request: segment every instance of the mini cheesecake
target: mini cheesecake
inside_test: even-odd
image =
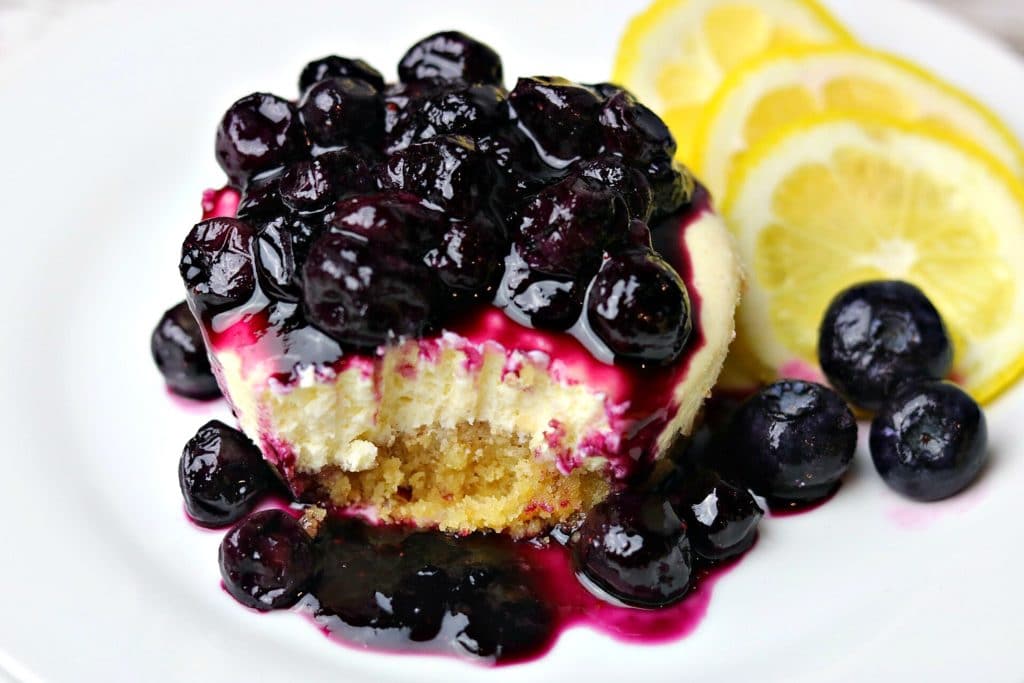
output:
[[[675,145],[661,121],[619,87],[582,85],[554,78],[521,79],[510,93],[497,85],[430,78],[379,88],[363,80],[339,77],[315,80],[296,103],[257,93],[235,103],[218,130],[217,153],[231,186],[204,198],[204,218],[186,238],[180,264],[190,306],[200,324],[214,373],[240,424],[298,498],[364,514],[374,519],[461,532],[492,530],[528,537],[575,518],[619,487],[644,476],[677,438],[688,433],[723,364],[732,335],[741,277],[728,234],[703,188],[671,160]],[[564,109],[546,110],[554,101],[568,103]],[[435,114],[454,106],[448,118]]]

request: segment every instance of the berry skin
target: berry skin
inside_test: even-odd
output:
[[[610,96],[604,103],[598,116],[605,148],[610,152],[621,156],[629,162],[642,166],[656,159],[666,157],[671,158],[675,155],[677,146],[668,128],[660,118],[645,106],[636,101],[634,97],[625,91],[620,91]]]
[[[683,281],[670,265],[649,249],[629,249],[607,260],[593,281],[587,303],[587,313],[590,326],[615,355],[617,360],[655,367],[672,363],[683,351],[692,331],[692,321],[689,294]]]
[[[263,93],[255,93],[237,100],[226,112],[217,131],[215,149],[218,162],[227,175],[230,184],[237,188],[243,188],[250,177],[257,173],[280,167],[304,155],[308,147],[305,133],[293,104],[274,95]]]
[[[427,141],[411,145],[393,154],[379,170],[378,181],[381,189],[403,191],[416,195],[432,208],[445,211],[451,215],[464,217],[475,211],[482,201],[485,190],[490,188],[490,174],[485,157],[479,152],[471,139],[461,136],[438,136]]]
[[[937,381],[925,381],[903,386],[875,417],[871,425],[870,448],[875,467],[888,485],[905,496],[922,501],[940,500],[958,493],[975,480],[987,461],[987,426],[984,414],[975,401],[952,383]]]
[[[352,59],[331,55],[311,62],[304,67],[299,79],[299,93],[304,93],[311,85],[328,78],[349,78],[362,80],[369,84],[379,91],[383,91],[385,84],[383,76],[377,70],[361,59]]]
[[[371,85],[364,81],[350,78],[329,78],[316,83],[306,91],[299,103],[299,113],[312,142],[321,147],[332,147],[355,143],[361,143],[371,147],[379,147],[383,139],[384,129],[384,104],[381,94]]]
[[[830,383],[853,404],[871,411],[879,410],[903,382],[945,377],[951,368],[953,353],[949,335],[939,313],[921,290],[911,284],[900,281],[873,281],[852,286],[837,295],[827,309],[821,325],[818,349],[819,362]]]
[[[501,58],[492,48],[458,31],[446,31],[434,34],[423,39],[410,48],[400,61],[398,67],[399,79],[404,83],[436,78],[448,80],[460,79],[467,82],[501,85],[503,79]]]
[[[246,223],[232,218],[212,218],[195,225],[184,241],[179,269],[190,295],[202,309],[217,309],[235,306],[248,300],[255,291],[256,278],[253,248],[255,236],[253,229]]]
[[[419,338],[434,330],[438,313],[436,286],[427,265],[412,260],[404,252],[350,233],[327,232],[314,242],[302,271],[304,309],[308,320],[342,344],[369,351],[400,336]]]
[[[289,211],[283,202],[280,191],[280,183],[283,173],[275,172],[258,176],[248,181],[242,194],[236,212],[236,217],[241,220],[255,224],[262,220],[279,216]]]
[[[451,221],[443,236],[440,246],[429,251],[423,261],[429,266],[442,283],[460,299],[471,301],[489,301],[501,278],[504,266],[503,261],[507,246],[497,227],[481,214],[468,221]]]
[[[693,561],[690,543],[685,526],[667,501],[658,496],[624,493],[614,494],[590,510],[580,528],[572,537],[572,551],[574,566],[578,576],[627,605],[650,608],[666,606],[682,599],[689,590]]]
[[[661,156],[648,163],[643,169],[652,191],[654,210],[652,214],[656,219],[689,210],[702,189],[690,171],[670,157]]]
[[[572,279],[559,279],[536,273],[531,273],[515,289],[511,304],[528,318],[532,327],[556,331],[566,330],[573,326],[579,318],[582,311],[585,292],[585,286]]]
[[[182,301],[164,313],[151,336],[151,350],[152,356],[169,389],[180,396],[201,400],[217,398],[221,393],[211,369],[199,325],[186,303]]]
[[[233,597],[245,606],[262,611],[286,608],[295,604],[308,587],[315,574],[315,561],[312,541],[296,520],[281,510],[265,510],[250,515],[230,530],[223,539],[219,551],[220,568],[225,588]]]
[[[451,83],[434,94],[421,97],[400,108],[393,98],[389,98],[386,119],[386,150],[390,153],[403,149],[410,144],[430,139],[438,135],[459,134],[470,136],[486,135],[507,121],[508,116],[505,90],[492,85],[478,84],[461,86]]]
[[[646,220],[650,217],[653,206],[653,195],[646,177],[639,171],[629,166],[619,157],[608,155],[589,160],[578,162],[573,169],[582,177],[589,178],[601,183],[622,197],[632,219]]]
[[[279,190],[281,202],[291,210],[303,213],[314,213],[322,210],[332,203],[336,193],[332,184],[333,180],[322,162],[318,160],[305,160],[294,163],[284,170],[279,179]]]
[[[536,77],[532,78],[520,78],[509,96],[509,103],[520,126],[526,129],[545,155],[564,162],[578,158],[591,156],[599,149],[601,137],[597,121],[602,102],[596,93],[585,86],[557,77]]]
[[[179,482],[189,516],[198,524],[213,527],[229,525],[239,520],[252,509],[261,497],[268,492],[273,481],[273,476],[259,450],[244,434],[214,419],[202,426],[184,448],[179,464]]]
[[[740,555],[751,547],[756,539],[758,525],[764,513],[750,492],[726,481],[713,471],[699,467],[686,467],[680,476],[680,484],[670,493],[669,498],[680,517],[685,522],[694,553],[708,561],[724,561]]]
[[[726,475],[744,483],[774,504],[807,503],[825,498],[832,493],[851,464],[857,441],[857,425],[852,413],[838,394],[819,384],[797,380],[782,380],[763,389],[744,403],[733,416],[728,429],[725,452],[719,454]]]
[[[423,206],[415,195],[398,191],[387,191],[355,196],[338,202],[324,216],[325,224],[331,232],[351,234],[392,250],[397,249],[412,259],[419,260],[428,250],[439,245],[446,228],[443,214]]]
[[[305,217],[281,216],[262,224],[256,245],[257,253],[257,270],[263,290],[274,299],[295,302],[301,299],[298,276],[313,241],[322,231],[322,226],[316,222]]]

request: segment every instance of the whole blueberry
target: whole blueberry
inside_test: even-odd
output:
[[[501,58],[492,48],[462,33],[455,31],[443,31],[424,38],[411,47],[399,62],[398,73],[400,80],[405,83],[426,79],[439,78],[448,80],[459,79],[472,83],[481,83],[501,85],[503,79]]]
[[[398,584],[392,597],[391,608],[395,617],[401,625],[409,629],[409,639],[420,642],[430,640],[438,635],[448,608],[447,599],[451,581],[444,570],[432,565],[426,565],[406,575]]]
[[[315,213],[328,207],[335,198],[333,180],[324,164],[317,158],[316,160],[303,160],[292,164],[285,169],[279,178],[279,191],[282,203],[291,210],[303,213]]]
[[[666,500],[658,496],[632,493],[614,494],[590,510],[581,526],[572,539],[572,553],[575,570],[584,582],[592,584],[615,599],[628,605],[649,608],[666,606],[682,599],[690,589],[693,560],[686,527]]]
[[[353,59],[331,55],[312,61],[306,65],[300,75],[299,82],[299,93],[303,93],[315,83],[328,78],[348,78],[364,80],[379,91],[384,90],[385,84],[382,74],[362,59]]]
[[[423,206],[416,195],[400,191],[386,191],[357,195],[337,202],[324,216],[324,221],[329,231],[354,235],[374,243],[380,248],[396,250],[414,260],[419,260],[429,250],[439,245],[447,227],[443,213]]]
[[[299,103],[299,113],[312,142],[322,147],[332,147],[353,143],[361,143],[374,148],[381,144],[384,132],[384,103],[380,92],[366,81],[349,78],[329,78],[316,83],[306,91]]]
[[[685,523],[694,553],[708,561],[723,561],[738,556],[751,547],[756,539],[758,526],[764,513],[748,490],[734,485],[726,481],[713,471],[702,467],[686,467],[680,478],[680,483],[670,492],[669,499]]]
[[[401,336],[419,338],[436,328],[440,312],[435,282],[428,267],[400,250],[389,248],[386,242],[375,242],[351,233],[326,232],[314,242],[302,270],[304,310],[309,321],[343,345],[360,350],[372,350]]]
[[[633,96],[623,90],[612,95],[603,103],[598,119],[600,125],[605,148],[611,153],[620,155],[628,161],[643,166],[656,159],[665,157],[672,158],[676,152],[676,143],[670,131],[663,121],[647,107],[637,102]]]
[[[578,162],[573,170],[581,176],[598,181],[622,197],[632,219],[646,220],[650,217],[653,206],[653,195],[649,184],[645,176],[635,168],[626,164],[621,158],[613,155],[606,155],[594,159]]]
[[[951,368],[953,353],[949,335],[940,315],[925,294],[912,284],[900,281],[871,281],[852,286],[836,295],[826,311],[821,325],[818,347],[819,362],[830,383],[851,402],[868,410],[877,411],[903,382],[927,379],[943,379]]]
[[[222,579],[229,594],[244,605],[262,611],[285,608],[293,606],[307,589],[314,576],[316,566],[312,542],[297,520],[281,510],[264,510],[250,515],[240,522],[227,533],[220,546],[219,557]]]
[[[510,225],[516,236],[519,253],[530,268],[547,274],[572,277],[592,276],[600,266],[604,250],[626,234],[629,221],[628,209],[619,195],[600,181],[584,176],[571,175],[562,181],[543,189],[520,206],[511,216]]]
[[[675,214],[688,213],[696,203],[702,189],[691,172],[668,155],[658,157],[641,167],[651,188],[653,201],[653,217],[657,219]]]
[[[214,419],[202,426],[184,447],[179,464],[179,481],[187,512],[194,521],[204,526],[226,526],[242,518],[269,489],[273,481],[273,475],[257,447],[242,432]]]
[[[280,216],[289,210],[282,200],[280,189],[280,184],[283,174],[283,169],[261,174],[249,179],[241,195],[236,212],[236,218],[254,224],[261,220]]]
[[[924,501],[933,501],[951,496],[961,491],[977,478],[987,459],[987,426],[984,413],[973,399],[952,383],[938,381],[925,381],[905,385],[882,408],[871,423],[870,450],[876,469],[891,488],[913,499]]]
[[[195,225],[184,241],[179,269],[189,294],[202,310],[232,307],[246,301],[254,294],[256,283],[255,262],[253,249],[255,236],[253,229],[246,223],[233,218],[211,218]]]
[[[521,315],[527,319],[532,327],[555,331],[567,330],[576,323],[582,313],[586,286],[575,279],[550,276],[534,272],[528,272],[525,278],[515,283],[510,304]]]
[[[774,504],[805,503],[825,498],[835,489],[851,464],[857,441],[857,425],[852,413],[840,396],[830,389],[819,384],[797,380],[782,380],[766,387],[743,403],[733,416],[728,428],[725,451],[719,455],[726,471]]]
[[[401,110],[389,100],[388,105],[385,148],[390,153],[403,149],[411,144],[429,139],[439,135],[458,134],[470,136],[480,136],[489,134],[504,123],[508,117],[505,91],[497,86],[481,84],[463,85],[459,87],[454,84],[438,93],[420,98]]]
[[[216,158],[228,177],[229,182],[233,187],[242,188],[253,174],[280,167],[304,154],[308,147],[306,135],[293,104],[275,95],[264,93],[255,93],[239,99],[227,110],[218,128],[216,138]]]
[[[164,313],[151,336],[151,354],[169,389],[176,394],[190,398],[203,400],[215,398],[221,395],[216,379],[213,375],[199,325],[186,302],[182,301]]]
[[[585,86],[557,77],[519,78],[515,88],[509,93],[509,103],[519,125],[526,130],[543,153],[556,165],[581,157],[592,156],[601,146],[601,137],[597,121],[602,102],[596,93]]]
[[[467,216],[479,207],[492,183],[486,159],[477,149],[474,142],[468,137],[445,135],[411,145],[391,155],[379,171],[378,182],[382,189],[403,191],[417,195],[430,206],[456,216]]]
[[[682,353],[691,334],[693,325],[689,295],[685,284],[673,268],[650,249],[633,248],[607,259],[592,282],[587,302],[588,321],[592,329],[616,356],[617,360],[648,366],[662,366],[672,363]]]
[[[257,270],[262,288],[272,299],[295,302],[301,299],[300,285],[298,275],[305,260],[312,242],[322,231],[322,226],[314,220],[300,216],[281,216],[265,222],[261,226],[257,242]]]
[[[507,245],[498,227],[484,216],[479,214],[466,221],[454,220],[450,222],[439,246],[427,252],[424,261],[447,288],[461,300],[474,301],[490,301],[502,275]]]
[[[521,578],[514,573],[498,573],[478,589],[464,592],[452,611],[466,621],[466,625],[455,637],[455,642],[469,653],[479,657],[492,658],[497,661],[512,661],[542,651],[551,640],[554,617],[551,610]]]

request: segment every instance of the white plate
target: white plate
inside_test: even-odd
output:
[[[161,311],[182,297],[175,266],[181,237],[197,217],[200,190],[222,180],[212,155],[213,129],[222,111],[235,97],[260,88],[292,94],[297,73],[308,59],[332,52],[362,56],[387,69],[418,36],[456,26],[492,43],[506,59],[506,74],[556,73],[591,82],[606,77],[619,32],[640,1],[573,3],[482,3],[315,2],[178,0],[172,3],[90,2],[68,8],[18,49],[0,58],[2,158],[0,165],[0,264],[4,319],[0,348],[3,469],[0,490],[5,505],[0,542],[0,671],[25,680],[309,681],[546,681],[569,675],[580,681],[828,681],[899,680],[1020,682],[1024,676],[1024,550],[1019,493],[1024,489],[1024,386],[990,407],[992,465],[971,492],[946,503],[918,507],[887,491],[861,450],[853,474],[836,499],[811,515],[765,521],[758,549],[717,585],[707,618],[690,638],[665,646],[628,646],[586,630],[568,632],[550,655],[533,664],[487,671],[453,659],[384,655],[338,647],[293,613],[257,616],[239,607],[218,588],[217,534],[198,532],[184,520],[174,471],[182,444],[201,421],[226,411],[183,412],[166,394],[148,356],[148,335]],[[985,99],[1024,134],[1024,68],[1010,53],[934,11],[895,0],[834,0],[834,9],[865,40],[918,59]]]

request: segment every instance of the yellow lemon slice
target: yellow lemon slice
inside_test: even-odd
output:
[[[747,270],[747,290],[738,314],[739,353],[745,353],[744,366],[757,368],[761,381],[790,375],[815,376],[818,329],[827,304],[842,289],[857,282],[886,278],[907,280],[922,288],[940,311],[952,333],[955,351],[953,377],[980,401],[987,401],[1009,385],[1024,368],[1024,189],[1013,173],[978,145],[932,127],[861,115],[836,114],[800,122],[766,136],[745,156],[732,175],[723,210]]]
[[[714,94],[727,72],[746,60],[766,51],[787,47],[853,41],[846,30],[816,0],[656,0],[643,12],[632,19],[621,40],[614,66],[612,80],[630,89],[643,102],[662,116],[677,138],[680,161],[691,162],[692,138],[704,107]]]
[[[730,170],[744,153],[775,129],[807,115],[840,111],[885,115],[909,122],[924,122],[975,141],[1012,170],[1024,178],[1024,150],[1003,122],[976,100],[923,69],[897,57],[854,45],[789,49],[767,53],[730,72],[705,109],[695,135],[693,166],[713,193],[723,193]]]

